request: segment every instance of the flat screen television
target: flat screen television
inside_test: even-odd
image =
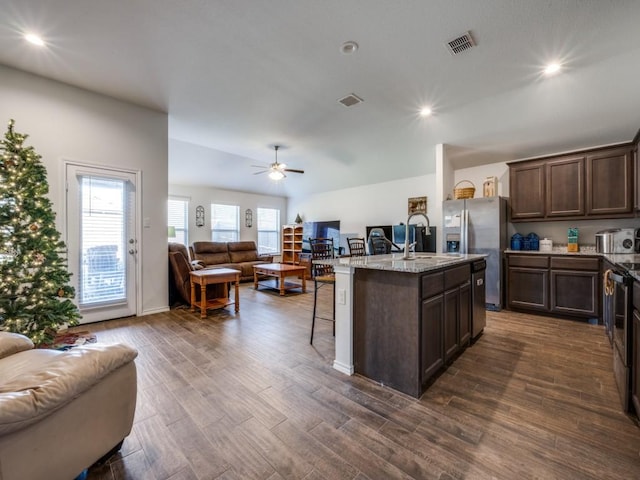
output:
[[[303,222],[303,235],[302,252],[307,253],[311,253],[311,250],[309,242],[309,238],[332,238],[335,252],[333,253],[337,256],[339,255],[340,243],[340,223],[339,219],[334,221]]]
[[[406,226],[402,224],[392,225],[393,231],[393,235],[392,242],[399,246],[401,248],[403,248],[405,241]],[[415,225],[409,225],[409,243],[415,242]]]

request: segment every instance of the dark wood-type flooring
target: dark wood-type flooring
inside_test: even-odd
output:
[[[640,479],[640,428],[621,411],[613,376],[611,348],[601,326],[509,312],[489,313],[485,334],[443,373],[419,401],[357,376],[348,377],[331,368],[334,350],[330,322],[319,321],[313,347],[308,344],[313,291],[281,297],[271,291],[254,291],[250,284],[242,285],[240,314],[234,314],[232,308],[210,313],[206,320],[182,307],[165,313],[76,327],[96,332],[99,342],[125,342],[138,348],[138,404],[133,430],[120,452],[104,465],[90,469],[89,479],[348,479],[416,478],[421,479]],[[322,293],[325,308],[329,289]]]

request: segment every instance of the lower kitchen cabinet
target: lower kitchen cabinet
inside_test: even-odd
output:
[[[461,346],[465,346],[469,344],[471,340],[472,318],[472,309],[471,286],[471,282],[463,283],[459,288],[459,343]]]
[[[574,315],[584,315],[590,317],[597,317],[598,313],[599,297],[598,293],[599,281],[599,272],[584,272],[568,270],[561,270],[557,271],[551,270],[551,311],[555,313]]]
[[[447,361],[453,357],[459,348],[458,317],[459,319],[459,290],[457,288],[444,293],[444,352],[445,356],[444,360]]]
[[[508,304],[508,308],[549,311],[548,280],[548,256],[530,255],[507,255],[507,274]]]
[[[471,296],[470,281],[459,286],[444,293],[444,345],[445,361],[449,361],[461,348],[469,344],[471,336]]]
[[[553,314],[591,318],[599,317],[600,313],[601,284],[600,277],[600,259],[596,257],[558,255],[554,256],[535,254],[507,254],[508,306],[513,309],[543,312]]]
[[[429,379],[443,367],[445,357],[442,339],[443,335],[444,305],[444,296],[440,294],[423,301],[422,306],[421,331],[421,367],[422,383],[425,383]]]

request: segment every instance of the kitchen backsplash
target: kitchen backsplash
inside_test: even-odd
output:
[[[547,238],[553,240],[554,244],[567,246],[567,232],[569,227],[574,227],[578,228],[578,245],[595,245],[595,233],[602,230],[613,228],[640,228],[640,219],[636,218],[630,219],[626,219],[590,220],[574,221],[535,222],[509,224],[508,231],[508,239],[517,232],[523,235],[527,235],[532,232],[536,233],[540,239]]]

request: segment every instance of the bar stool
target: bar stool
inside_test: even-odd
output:
[[[354,257],[361,256],[365,256],[366,254],[365,246],[365,242],[364,238],[347,238],[350,256]]]
[[[318,264],[313,261],[312,266],[314,285],[314,299],[312,321],[310,343],[312,345],[317,309],[317,301],[318,291],[322,286],[331,285],[333,294],[332,303],[332,318],[316,317],[320,319],[333,321],[333,334],[335,337],[335,276],[333,266],[331,265]],[[333,238],[309,238],[310,247],[311,247],[312,260],[325,260],[334,258]]]

